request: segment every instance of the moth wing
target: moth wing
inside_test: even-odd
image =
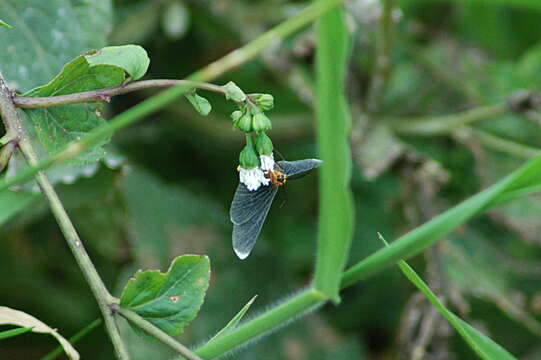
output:
[[[271,206],[274,198],[278,190],[276,187],[270,187],[271,191],[269,191],[264,203],[260,204],[258,209],[254,216],[241,224],[234,224],[233,228],[232,237],[233,248],[235,252],[240,259],[245,259],[250,253],[255,245]]]
[[[233,198],[230,209],[230,220],[235,225],[241,225],[253,218],[263,204],[269,201],[272,202],[276,189],[270,185],[261,187],[254,191],[249,191],[245,185],[241,183],[239,183]]]
[[[282,169],[289,179],[294,179],[299,178],[307,174],[312,170],[320,166],[324,161],[317,159],[303,159],[305,160],[289,161],[281,161],[277,162],[277,166]]]

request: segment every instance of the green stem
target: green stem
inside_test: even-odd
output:
[[[316,54],[317,89],[316,113],[317,117],[317,138],[320,156],[324,163],[320,170],[320,202],[318,240],[315,269],[314,285],[316,289],[329,297],[334,303],[339,303],[340,276],[346,264],[353,232],[353,202],[349,185],[351,174],[351,152],[349,147],[350,115],[345,96],[345,79],[347,70],[349,47],[349,36],[346,26],[342,9],[336,9],[321,17],[317,24],[318,36],[318,46]],[[323,3],[327,0],[317,0]]]
[[[105,321],[106,326],[116,351],[117,357],[122,360],[129,359],[127,352],[122,342],[112,314],[108,306],[113,299],[106,288],[89,257],[75,229],[56,192],[44,172],[38,171],[35,176],[36,180],[49,203],[52,211],[63,234],[97,301]],[[0,73],[0,113],[7,129],[16,129],[19,147],[29,166],[34,167],[38,164],[38,158],[36,153],[26,134],[24,126],[20,120],[15,106],[12,101],[11,94]]]
[[[21,172],[9,180],[0,182],[0,192],[33,176],[41,170],[45,169],[58,162],[74,157],[101,139],[157,111],[191,89],[187,84],[179,84],[156,95],[144,101],[111,119],[108,123],[91,131],[80,140],[69,144],[60,152],[44,159],[34,166]],[[243,47],[239,48],[188,77],[188,81],[210,81],[230,70],[253,58],[273,44],[277,43],[290,34],[307,25],[332,8],[340,4],[344,0],[331,0],[323,3],[317,3],[307,7],[294,16],[271,29]]]
[[[393,23],[392,14],[394,6],[394,0],[383,0],[383,11],[379,21],[379,34],[380,38],[377,44],[375,63],[374,75],[373,75],[366,100],[366,108],[369,114],[373,114],[378,112],[391,71],[391,53],[393,41]]]
[[[540,154],[541,149],[531,147],[505,139],[499,137],[480,130],[469,127],[465,127],[460,129],[456,130],[456,137],[462,141],[470,139],[470,138],[496,150],[514,155],[522,158],[529,159]]]
[[[455,114],[422,118],[404,119],[387,121],[386,124],[398,134],[402,135],[423,136],[427,136],[444,135],[460,127],[482,120],[499,116],[509,111],[505,104],[498,104],[496,105],[482,106]]]
[[[506,195],[507,192],[537,185],[530,183],[534,180],[538,182],[541,177],[541,156],[538,155],[497,183],[436,217],[402,236],[387,247],[379,250],[346,271],[342,278],[342,288],[349,286],[394,263],[401,259],[406,259],[418,253],[434,243],[474,216],[485,210],[490,206],[499,202],[500,197],[506,197],[505,201],[510,200]]]
[[[14,96],[13,101],[17,107],[24,108],[44,108],[62,105],[73,104],[91,101],[109,101],[111,97],[145,89],[154,88],[170,88],[175,86],[182,85],[192,88],[196,88],[210,91],[222,94],[226,94],[221,86],[208,83],[184,80],[155,79],[135,82],[124,85],[96,90],[77,93],[66,95],[46,97],[34,97]]]
[[[102,322],[102,319],[96,319],[79,331],[74,335],[68,339],[69,343],[73,345],[75,344],[89,333],[99,326]],[[40,359],[41,360],[53,360],[60,356],[64,351],[61,345],[60,345]]]
[[[261,335],[289,321],[299,315],[325,303],[327,299],[325,295],[313,289],[309,289],[300,293],[289,299],[265,313],[251,320],[239,327],[209,342],[195,351],[201,358],[211,359],[221,355],[241,344],[251,339]]]
[[[203,360],[199,356],[167,334],[131,310],[116,306],[115,305],[114,311],[122,316],[153,337],[169,347],[188,360]]]

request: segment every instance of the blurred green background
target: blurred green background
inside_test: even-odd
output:
[[[540,117],[535,104],[522,114],[511,113],[477,122],[473,134],[458,130],[438,136],[400,136],[384,125],[388,120],[450,114],[485,105],[507,103],[521,89],[538,91],[541,80],[541,6],[538,1],[439,1],[405,0],[395,2],[391,74],[379,111],[369,117],[361,115],[374,64],[381,2],[373,0],[346,1],[352,44],[348,94],[354,122],[361,122],[362,136],[354,141],[355,166],[352,179],[357,225],[349,262],[354,263],[382,246],[375,235],[379,231],[389,240],[415,227],[511,171],[524,161],[524,154],[499,147],[503,140],[532,148],[541,146]],[[187,344],[201,344],[222,327],[254,295],[259,295],[249,314],[260,312],[311,282],[317,224],[317,174],[289,183],[273,206],[253,254],[245,262],[237,259],[231,248],[228,208],[237,182],[237,156],[243,145],[242,133],[233,130],[229,116],[235,107],[216,94],[203,94],[214,107],[209,117],[200,117],[183,98],[149,118],[115,135],[105,162],[79,177],[60,175],[57,188],[103,279],[116,295],[131,274],[141,267],[165,269],[173,257],[186,253],[207,254],[211,260],[212,282],[200,314],[178,339]],[[541,196],[512,202],[470,222],[445,240],[410,262],[452,309],[522,359],[541,359]],[[415,351],[425,350],[424,359],[475,359],[474,355],[395,267],[343,291],[341,306],[329,305],[230,355],[235,359],[352,359],[412,359]],[[177,0],[147,1],[116,0],[114,4],[114,23],[108,44],[137,43],[146,48],[152,61],[146,79],[183,77],[244,44],[309,4],[305,1]],[[68,337],[99,316],[98,308],[43,199],[27,191],[0,195],[1,304],[30,313]],[[215,83],[235,82],[248,93],[273,93],[276,108],[269,114],[275,127],[270,133],[275,146],[288,160],[317,157],[313,118],[313,86],[314,28],[308,27]],[[28,334],[0,342],[0,359],[37,359],[57,345],[48,336]],[[100,327],[75,346],[85,359],[111,359],[112,349],[104,331]],[[161,344],[140,339],[126,326],[124,330],[135,359],[171,359],[174,355]],[[106,112],[110,118],[155,93],[150,91],[114,98]],[[500,140],[491,145],[481,140],[486,135]]]

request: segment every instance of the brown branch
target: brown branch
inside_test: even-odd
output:
[[[167,88],[182,84],[196,88],[224,94],[226,93],[221,86],[208,83],[183,80],[159,79],[147,80],[135,82],[119,86],[65,95],[46,97],[37,97],[13,96],[13,102],[17,107],[24,108],[42,108],[93,101],[102,101],[109,102],[111,97],[149,88]]]

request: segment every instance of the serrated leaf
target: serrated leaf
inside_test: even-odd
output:
[[[145,50],[138,46],[131,45],[107,47],[99,51],[93,50],[76,58],[64,66],[59,74],[48,83],[23,94],[27,97],[41,97],[63,95],[121,85],[126,79],[126,73],[135,78],[143,75],[148,66],[148,58]],[[51,154],[59,151],[70,142],[77,140],[93,129],[104,124],[105,120],[101,116],[104,105],[100,102],[87,102],[87,103],[67,105],[41,109],[26,109],[25,112],[33,124],[37,136],[46,151]],[[109,137],[103,139],[87,150],[68,162],[80,165],[97,161],[106,154],[101,147],[109,141]]]
[[[210,274],[210,265],[208,257],[199,255],[183,255],[175,259],[166,273],[155,270],[138,271],[133,278],[129,280],[122,293],[119,306],[132,310],[165,332],[173,336],[181,333],[183,329],[197,314],[203,302],[206,291],[208,287]],[[140,330],[133,328],[141,334]]]
[[[207,116],[211,111],[212,108],[211,105],[207,99],[198,95],[198,94],[194,92],[186,95],[185,96],[187,99],[198,113],[203,116]]]
[[[32,327],[21,327],[23,328],[18,328],[4,331],[0,332],[0,340],[5,339],[12,337],[18,336],[31,331],[34,328]]]
[[[3,20],[13,26],[13,30],[0,32],[0,43],[3,49],[0,53],[1,69],[9,87],[22,93],[48,81],[61,69],[64,64],[88,49],[99,48],[104,46],[112,26],[112,9],[111,0],[0,0],[0,12]]]
[[[457,331],[476,354],[481,358],[485,360],[517,360],[510,353],[494,341],[471,326],[447,309],[427,285],[405,261],[400,260],[397,264],[406,277],[423,293],[432,304],[448,321]],[[384,242],[387,247],[388,244],[380,234],[380,239]]]
[[[28,327],[32,328],[32,332],[39,333],[45,333],[54,336],[64,349],[64,350],[70,359],[77,360],[80,358],[78,353],[66,339],[59,335],[57,331],[51,328],[36,318],[21,311],[2,306],[0,309],[0,325],[9,324],[28,328]]]
[[[1,20],[0,21],[0,26],[4,27],[8,29],[12,29],[12,26]]]
[[[256,299],[258,295],[254,295],[243,307],[226,325],[226,326],[216,333],[209,341],[210,342],[211,342],[222,336],[237,327],[237,326],[251,306]]]

